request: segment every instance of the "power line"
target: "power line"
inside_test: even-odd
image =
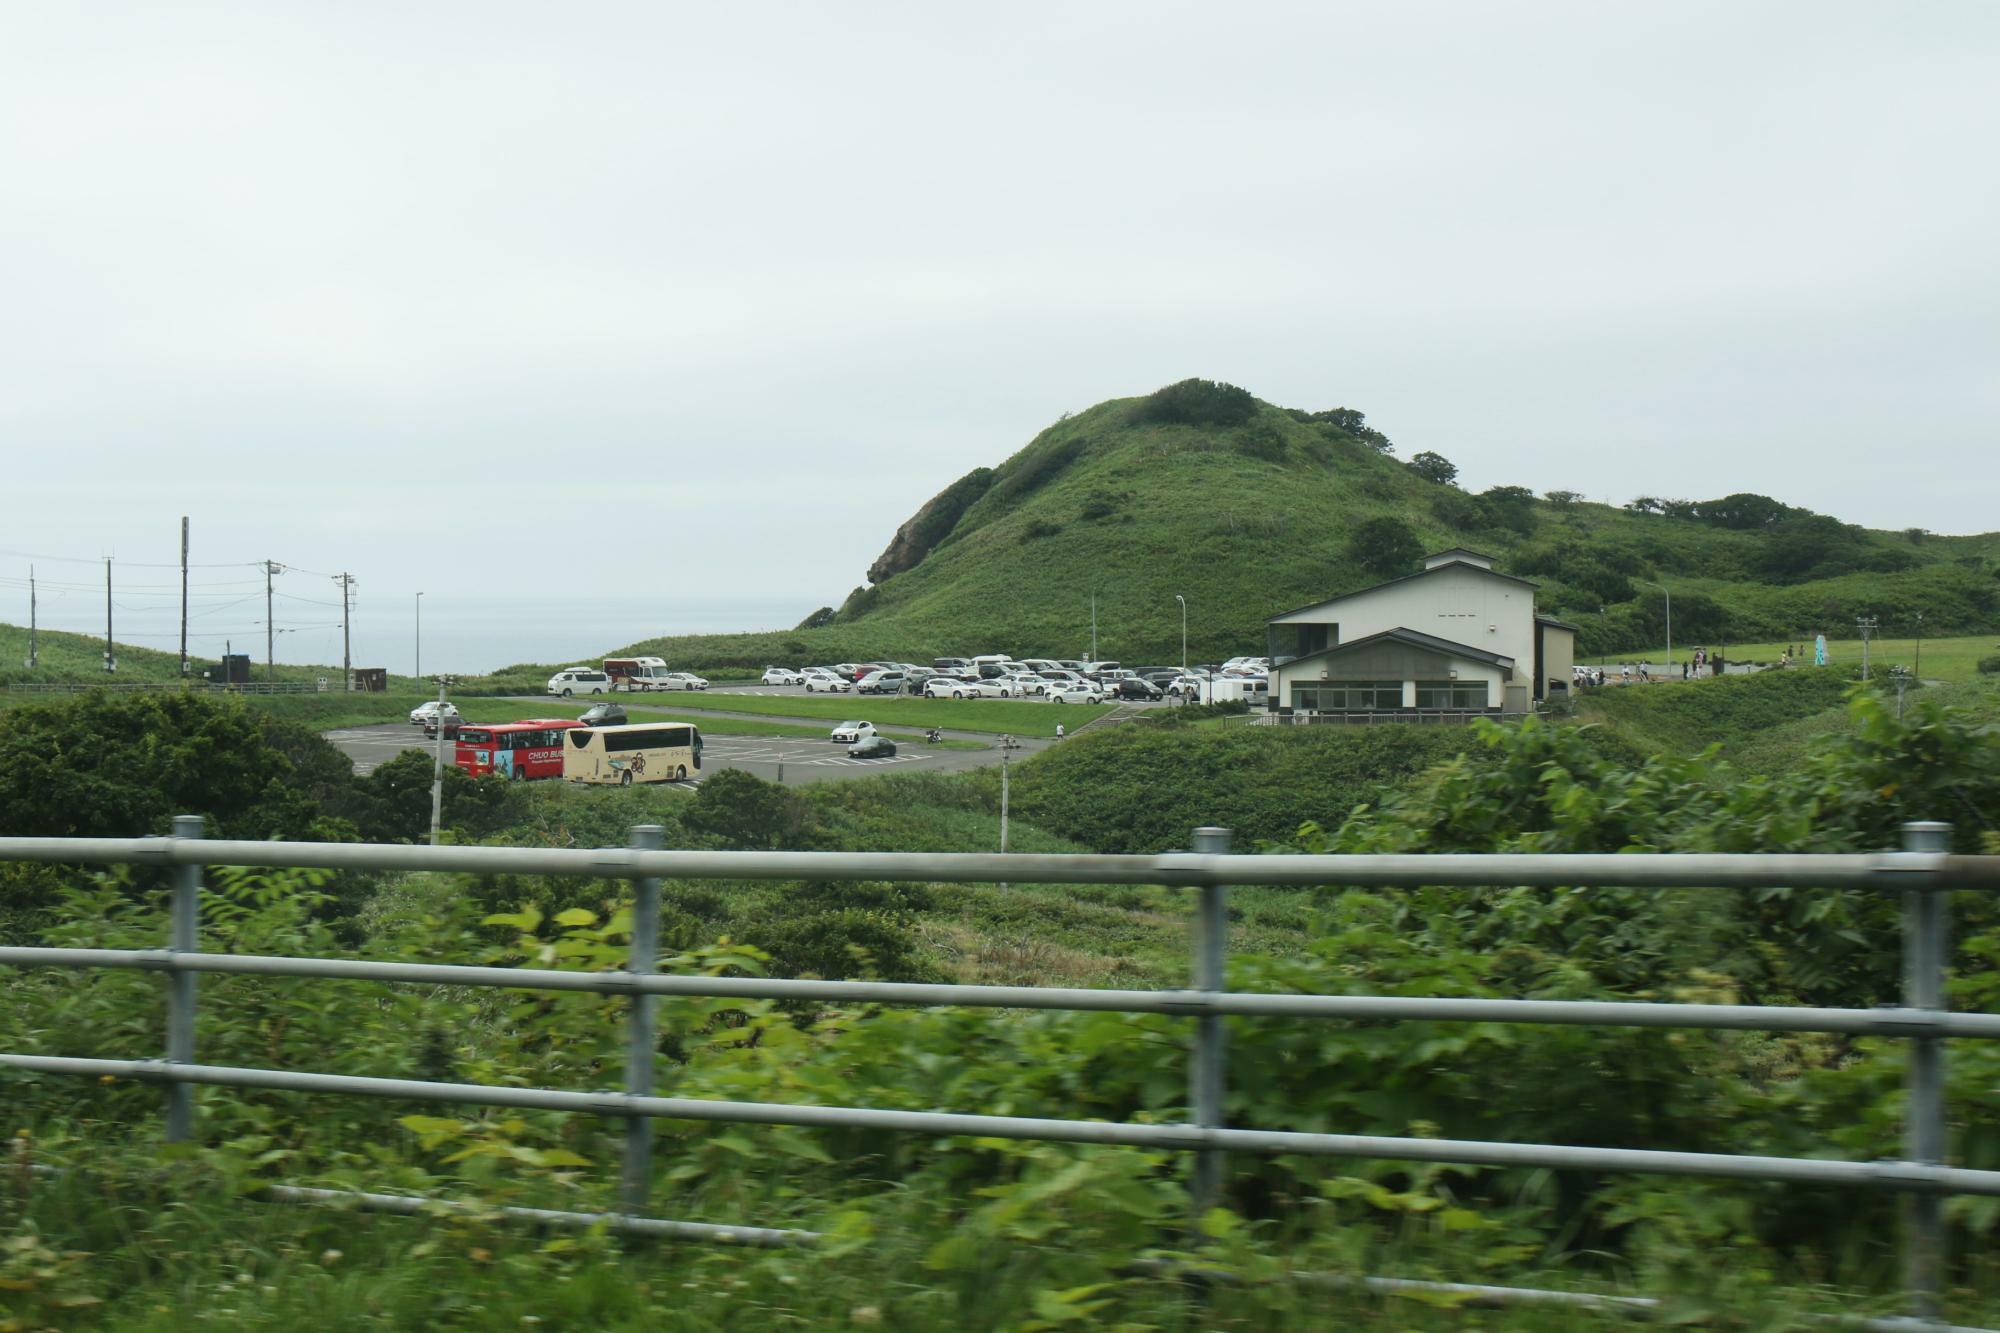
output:
[[[0,556],[64,563],[97,564],[107,557],[68,557],[1,549]],[[165,563],[132,561],[119,559],[119,564],[134,568],[154,568],[178,570],[182,567],[178,562]],[[257,561],[242,562],[223,562],[190,565],[189,568],[223,568],[256,567]]]

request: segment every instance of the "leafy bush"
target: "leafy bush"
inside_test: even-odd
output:
[[[1983,657],[1978,660],[1976,670],[1984,674],[2000,674],[2000,654]]]
[[[1003,469],[991,492],[994,503],[1001,506],[1011,505],[1045,485],[1077,459],[1083,451],[1084,440],[1069,439],[1026,455]]]
[[[1135,414],[1137,421],[1202,426],[1234,426],[1249,422],[1257,412],[1257,401],[1247,390],[1222,382],[1192,378],[1162,387],[1141,401]]]
[[[1423,451],[1412,456],[1405,466],[1425,480],[1442,485],[1450,484],[1457,476],[1457,467],[1443,456],[1431,451]]]
[[[1371,573],[1386,577],[1410,573],[1424,554],[1423,548],[1415,532],[1402,519],[1383,516],[1367,520],[1351,531],[1346,546],[1347,558]]]
[[[1039,519],[1035,519],[1026,524],[1021,531],[1021,542],[1026,543],[1037,541],[1056,534],[1061,531],[1060,525]]]
[[[1110,517],[1119,512],[1125,500],[1130,497],[1096,489],[1086,496],[1079,512],[1079,518],[1086,521],[1094,521]]]
[[[1235,432],[1232,438],[1232,448],[1245,456],[1268,462],[1282,462],[1287,454],[1287,444],[1284,435],[1268,421],[1254,421]]]

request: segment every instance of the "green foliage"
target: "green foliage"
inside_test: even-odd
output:
[[[1283,462],[1289,453],[1285,435],[1268,421],[1252,421],[1236,431],[1231,438],[1231,445],[1239,453],[1247,457],[1267,462]]]
[[[323,812],[317,801],[348,763],[332,745],[298,727],[265,717],[233,700],[216,701],[205,695],[89,693],[10,710],[0,742],[0,801],[12,834],[55,837],[128,836],[165,831],[169,817],[180,813],[206,815],[212,837],[316,837]]]
[[[1422,451],[1412,456],[1406,465],[1411,471],[1426,481],[1441,485],[1447,485],[1453,482],[1457,475],[1457,467],[1447,459],[1432,451]]]
[[[1978,660],[1976,670],[1983,674],[2000,674],[2000,653],[1983,657]]]
[[[1024,544],[1034,542],[1052,536],[1061,531],[1061,526],[1044,520],[1036,519],[1025,525],[1021,532],[1021,540]]]
[[[776,849],[805,850],[820,845],[820,837],[809,801],[779,784],[765,781],[741,769],[722,769],[704,779],[682,817],[687,829],[706,836],[718,846],[736,850]]]
[[[1385,577],[1393,577],[1412,572],[1424,553],[1422,544],[1408,524],[1395,517],[1384,516],[1366,520],[1351,530],[1347,543],[1347,555],[1351,561],[1371,573]]]
[[[1257,414],[1257,400],[1246,390],[1223,382],[1192,378],[1163,387],[1141,401],[1133,414],[1136,421],[1195,426],[1233,426],[1247,423]]]
[[[1392,788],[1457,751],[1466,737],[1443,728],[1199,728],[1134,724],[1080,735],[1017,767],[1012,796],[1016,813],[1042,828],[1103,852],[1157,852],[1185,846],[1191,828],[1212,824],[1233,828],[1241,844],[1288,836],[1302,820],[1333,817]]]
[[[1477,497],[1486,526],[1505,529],[1521,536],[1531,535],[1538,524],[1532,491],[1520,486],[1495,486],[1481,493]]]
[[[352,821],[363,841],[416,842],[428,839],[435,760],[431,754],[409,749],[377,767],[366,777],[355,781],[348,796],[338,808]],[[447,759],[442,769],[441,823],[476,840],[513,825],[519,811],[521,785],[493,775],[474,778]]]

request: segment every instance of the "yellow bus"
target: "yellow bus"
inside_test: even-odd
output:
[[[635,783],[681,781],[700,771],[702,740],[698,727],[685,724],[638,724],[600,727],[578,727],[566,732],[563,754],[563,776],[567,781],[629,786]]]

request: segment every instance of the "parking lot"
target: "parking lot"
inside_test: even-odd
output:
[[[845,746],[811,738],[781,739],[704,734],[703,776],[728,768],[742,768],[763,779],[793,784],[859,775],[869,771],[913,770],[958,771],[999,762],[1000,750],[950,750],[926,746],[920,738],[893,737],[899,749],[894,757],[863,759],[848,757]],[[433,753],[435,741],[425,741],[419,729],[404,722],[331,730],[323,735],[351,758],[357,776],[364,776],[408,749]],[[1040,742],[1022,742],[1016,757],[1043,747]],[[445,740],[445,763],[453,762],[453,742]],[[696,786],[698,778],[678,785]]]

